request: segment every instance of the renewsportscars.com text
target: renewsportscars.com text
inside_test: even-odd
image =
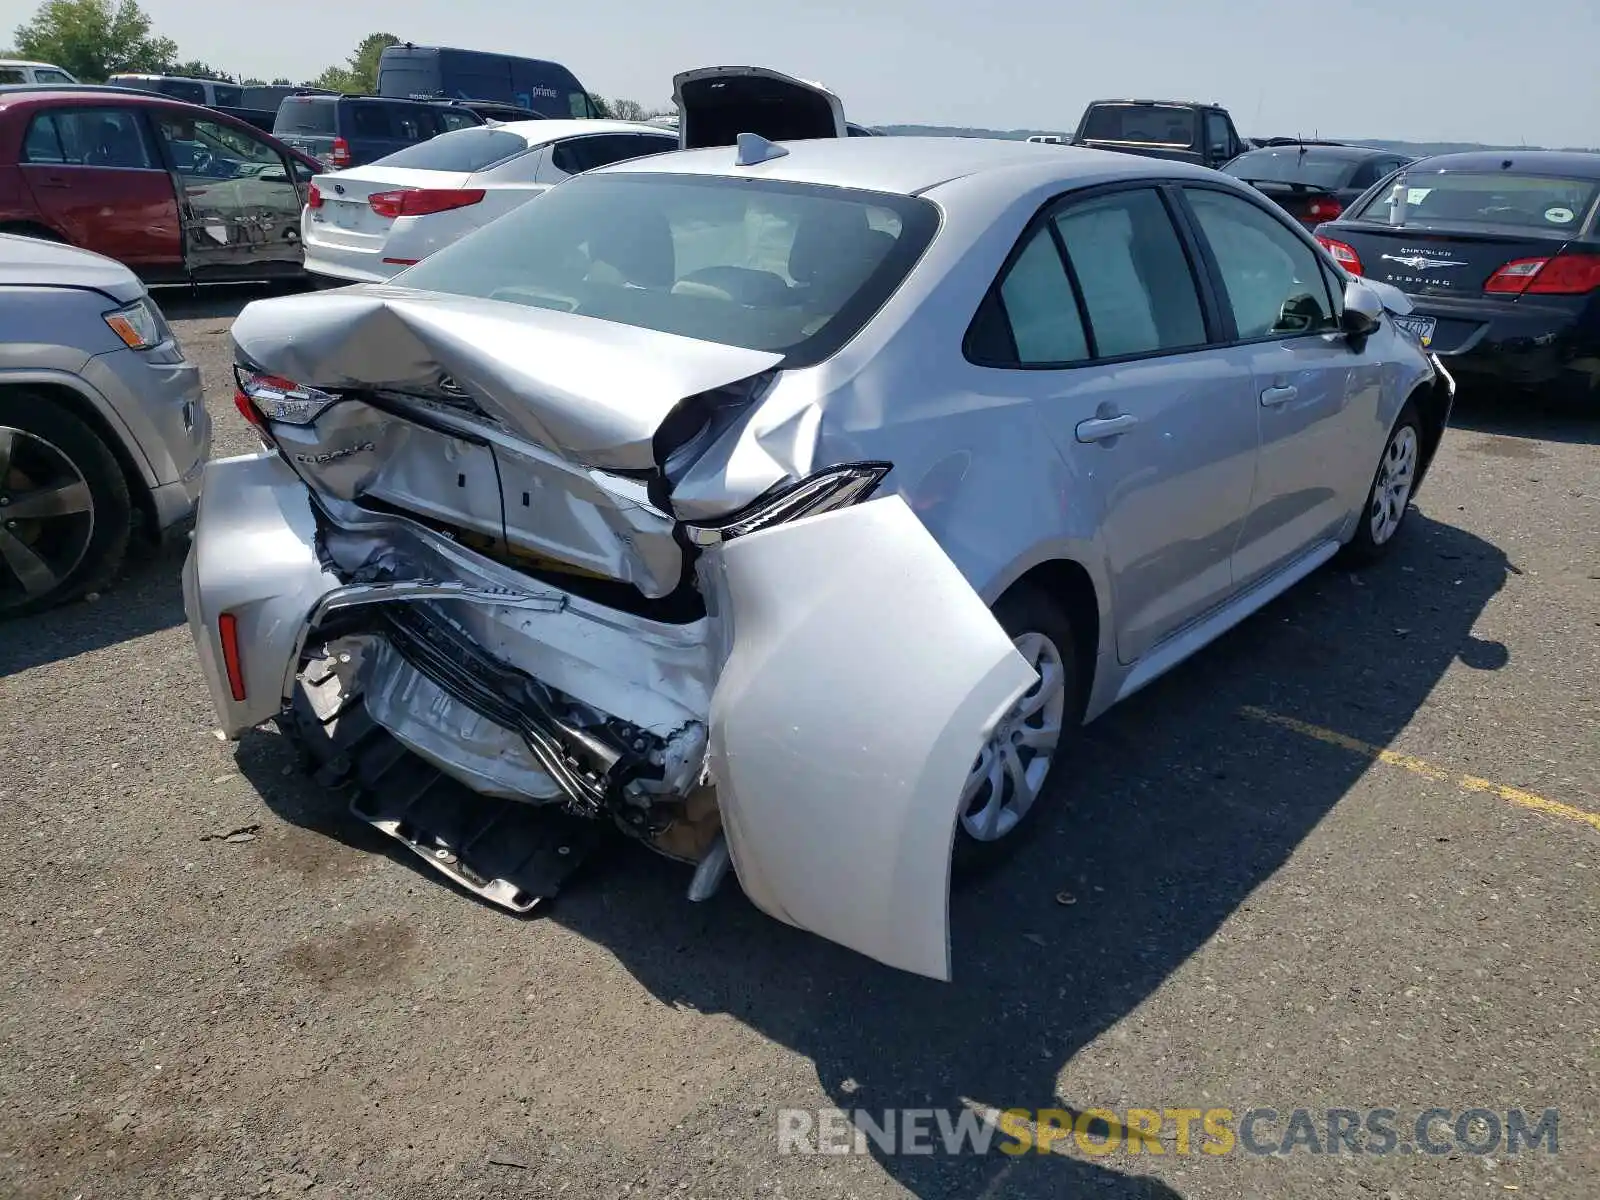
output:
[[[1053,1153],[1222,1156],[1242,1153],[1257,1156],[1300,1154],[1407,1155],[1559,1153],[1559,1110],[1542,1110],[1430,1107],[1408,1115],[1391,1108],[1278,1109],[1258,1106],[1240,1111],[1229,1108],[1148,1108],[1067,1110],[991,1109],[780,1109],[776,1115],[779,1153],[963,1155]]]

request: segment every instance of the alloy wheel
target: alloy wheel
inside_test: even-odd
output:
[[[1369,526],[1373,543],[1380,546],[1388,542],[1400,526],[1414,485],[1418,454],[1418,437],[1413,425],[1404,424],[1395,431],[1386,447],[1372,492]]]
[[[1066,707],[1066,674],[1060,651],[1050,638],[1035,631],[1013,638],[1013,644],[1040,676],[1036,683],[999,722],[974,765],[962,795],[961,825],[972,838],[981,842],[996,842],[1015,829],[1040,796],[1061,736]]]
[[[73,460],[52,443],[23,429],[0,425],[0,610],[21,605],[53,591],[76,570],[87,552],[94,532],[94,505],[89,483]]]

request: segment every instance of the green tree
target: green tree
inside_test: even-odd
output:
[[[385,48],[399,43],[400,39],[389,33],[378,32],[370,34],[361,41],[354,54],[348,57],[344,66],[331,66],[315,79],[308,82],[306,86],[320,87],[335,91],[370,94],[376,91],[379,59]]]
[[[183,62],[169,63],[164,69],[164,73],[188,78],[216,80],[226,82],[237,82],[233,76],[225,72],[218,70],[199,60],[190,60]]]
[[[177,44],[170,38],[151,36],[151,21],[134,0],[46,0],[29,22],[16,28],[14,35],[18,56],[57,64],[84,82],[99,82],[118,72],[160,72],[177,57]]]

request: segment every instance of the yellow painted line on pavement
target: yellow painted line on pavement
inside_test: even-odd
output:
[[[1453,782],[1464,790],[1489,795],[1519,807],[1589,826],[1600,832],[1600,814],[1546,798],[1534,793],[1474,776],[1458,774],[1417,757],[1376,746],[1323,727],[1253,706],[1245,706],[1239,710],[1242,716],[1288,730],[1363,757],[1405,770],[1436,782]]]

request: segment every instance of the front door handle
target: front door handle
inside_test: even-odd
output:
[[[1274,406],[1289,402],[1297,396],[1297,388],[1293,386],[1276,386],[1268,388],[1261,392],[1260,397],[1261,404],[1265,406]]]
[[[1076,439],[1087,444],[1116,437],[1139,425],[1139,417],[1125,413],[1113,417],[1088,419],[1076,424]]]
[[[69,188],[71,185],[68,179],[60,176],[46,176],[36,182],[34,185],[42,188],[59,189]]]

